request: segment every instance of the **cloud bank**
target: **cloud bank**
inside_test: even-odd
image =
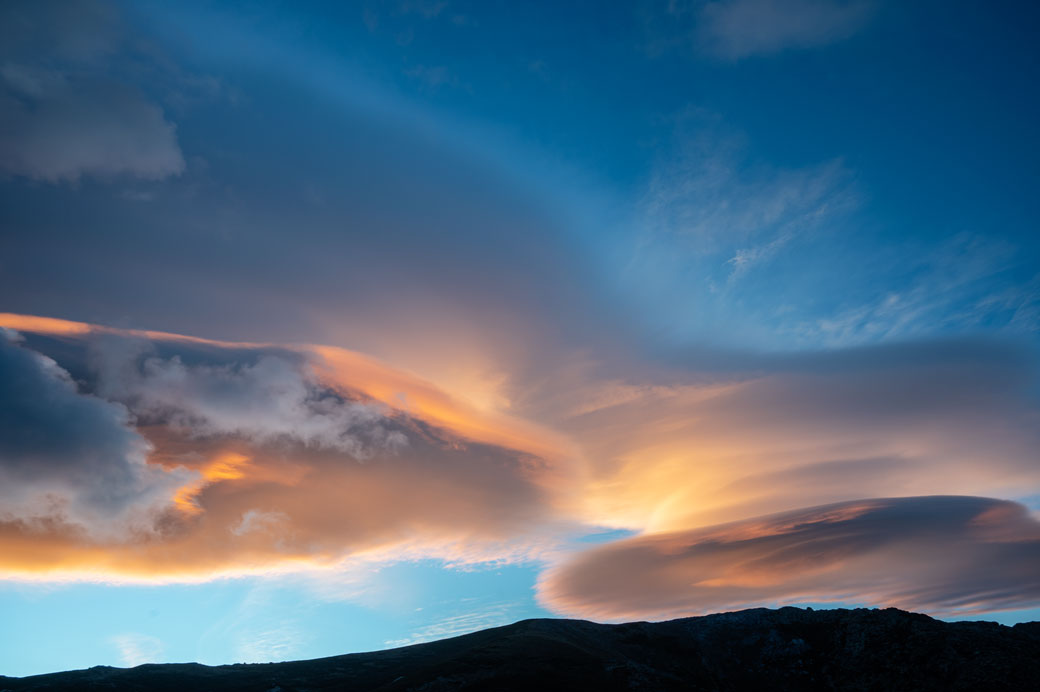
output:
[[[689,531],[635,537],[588,551],[544,573],[539,585],[539,598],[547,607],[566,615],[609,620],[660,619],[759,606],[773,606],[802,602],[838,602],[897,607],[947,616],[1032,606],[1040,599],[1040,523],[1017,503],[977,497],[931,496],[861,500],[805,509]]]
[[[534,426],[498,429],[504,418],[485,419],[427,383],[362,358],[330,364],[312,348],[230,344],[167,335],[123,332],[66,322],[7,316],[6,324],[37,328],[18,346],[8,336],[3,349],[4,399],[0,423],[6,433],[0,455],[6,480],[0,524],[0,572],[10,577],[46,576],[53,579],[195,580],[256,571],[308,569],[353,561],[438,558],[455,563],[510,559],[542,549],[537,539],[554,520],[555,462],[524,448],[497,445],[483,440],[513,439]],[[409,406],[408,392],[418,394],[417,406]]]
[[[127,331],[28,316],[0,315],[0,324],[24,332],[24,341],[5,340],[3,429],[22,432],[3,438],[4,515],[0,517],[0,575],[10,578],[188,581],[247,573],[296,571],[428,557],[454,564],[523,559],[554,564],[540,581],[543,603],[561,612],[599,618],[654,617],[771,603],[838,601],[900,606],[942,614],[1024,607],[1036,602],[1037,523],[1015,502],[967,495],[1013,497],[1038,483],[1035,378],[1028,354],[1012,346],[970,341],[893,345],[806,356],[745,356],[709,369],[704,354],[689,354],[661,372],[632,373],[630,380],[600,380],[593,365],[568,363],[504,411],[458,399],[427,381],[356,352],[330,347],[222,342],[155,332]],[[565,540],[592,527],[626,528],[643,534],[555,562]],[[64,500],[20,505],[22,497]],[[1003,565],[1000,577],[987,576],[991,563]]]

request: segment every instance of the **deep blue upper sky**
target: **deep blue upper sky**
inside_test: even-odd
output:
[[[58,242],[83,204],[97,210],[84,220],[98,229],[89,252],[119,252],[128,263],[163,252],[166,271],[190,273],[207,241],[215,263],[235,265],[236,285],[247,284],[265,265],[264,249],[225,247],[205,225],[219,212],[238,224],[270,226],[274,245],[293,234],[337,233],[344,244],[374,245],[367,224],[385,199],[401,198],[393,243],[406,248],[438,243],[446,267],[458,258],[493,263],[504,245],[566,242],[565,272],[585,273],[572,293],[586,292],[590,310],[623,311],[649,339],[720,340],[726,331],[753,350],[869,342],[883,338],[1000,329],[1020,334],[1035,331],[1037,290],[1037,58],[1033,37],[1039,11],[1030,3],[981,6],[977,3],[830,3],[802,0],[783,7],[790,25],[768,15],[775,3],[745,0],[714,23],[698,4],[589,5],[456,3],[131,3],[107,18],[102,47],[60,51],[61,42],[9,41],[7,64],[19,69],[85,72],[80,98],[116,85],[155,105],[176,128],[169,153],[184,158],[180,174],[150,173],[128,161],[117,190],[92,178],[88,165],[54,175],[77,184],[40,185],[49,173],[15,164],[4,187],[7,247]],[[2,276],[13,309],[76,316],[78,305],[66,295],[40,296],[52,283],[37,268],[15,266]],[[99,286],[107,304],[86,307],[97,320],[143,324],[170,298],[165,288],[149,286],[148,306]],[[203,313],[235,309],[230,298],[206,298]],[[436,241],[415,222],[433,216],[442,222]],[[91,284],[113,280],[110,269],[81,279]],[[409,257],[395,257],[392,269],[412,274]],[[462,195],[477,209],[442,208]],[[162,211],[171,228],[155,228],[154,206]],[[17,83],[8,81],[9,98],[19,98]],[[53,31],[76,31],[69,21]]]

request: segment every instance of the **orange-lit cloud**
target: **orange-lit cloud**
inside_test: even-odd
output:
[[[8,347],[20,363],[40,363],[42,381],[49,377],[72,404],[109,416],[114,437],[131,443],[127,468],[161,482],[134,485],[123,500],[136,520],[123,534],[97,533],[98,516],[67,508],[86,504],[81,487],[65,482],[62,468],[35,485],[23,483],[20,491],[39,500],[31,513],[8,501],[0,518],[1,574],[16,577],[194,580],[222,575],[334,565],[348,559],[435,557],[454,562],[508,559],[540,549],[536,537],[557,519],[553,505],[566,460],[560,438],[540,427],[460,402],[427,382],[358,354],[332,349],[223,343],[148,332],[125,332],[64,322],[4,316],[3,324],[20,327],[31,339]],[[101,468],[99,487],[121,479],[123,466]],[[17,409],[31,407],[32,391],[9,392]],[[66,466],[79,469],[83,445],[65,451]],[[53,430],[30,430],[29,434],[61,433],[62,420],[41,421]],[[60,352],[61,365],[36,350]],[[76,386],[63,367],[81,374]],[[108,497],[95,502],[103,513]]]
[[[46,317],[8,313],[0,313],[0,326],[17,331],[24,331],[42,334],[49,334],[67,336],[80,336],[88,334],[95,328],[85,323]]]
[[[112,334],[161,341],[175,341],[225,347],[261,347],[266,344],[220,341],[166,332],[149,330],[121,329],[75,321],[38,316],[9,313],[0,313],[0,326],[17,331],[40,334],[70,337],[80,337],[90,334]]]
[[[8,417],[33,439],[76,440],[74,447],[52,449],[43,467],[22,462],[44,453],[28,444],[8,453],[0,470],[10,479],[0,499],[0,573],[7,578],[201,580],[231,574],[323,568],[362,561],[436,558],[458,563],[519,558],[549,559],[573,533],[609,526],[639,531],[643,542],[695,532],[697,542],[750,545],[735,566],[721,565],[698,581],[714,595],[776,586],[773,572],[747,570],[759,545],[768,559],[769,537],[793,536],[794,524],[848,527],[879,508],[862,497],[977,494],[1013,499],[1040,485],[1035,459],[1038,414],[1028,387],[1033,374],[1014,351],[982,343],[888,347],[716,373],[686,367],[604,379],[587,357],[560,358],[523,387],[512,374],[502,397],[444,388],[413,373],[359,352],[319,345],[224,342],[153,331],[128,331],[36,317],[0,314],[0,325],[25,335],[21,343],[5,342],[14,372],[37,373],[21,390],[7,380]],[[61,405],[96,423],[56,435],[78,417],[66,414],[16,419],[48,390]],[[783,598],[828,598],[808,561],[787,566],[807,579],[805,592],[784,591]],[[717,526],[771,513],[851,500],[822,512]],[[995,522],[1006,529],[1003,513],[980,512],[972,526]],[[611,614],[605,596],[590,612]],[[549,603],[571,607],[547,590]]]
[[[557,428],[579,444],[583,457],[592,461],[582,496],[583,516],[592,523],[652,532],[693,528],[770,512],[873,496],[940,494],[976,494],[1012,498],[1040,485],[1035,449],[1040,442],[1040,416],[1030,388],[1036,374],[1014,350],[970,344],[869,350],[821,359],[818,365],[796,363],[763,372],[696,379],[685,372],[669,372],[672,383],[567,381],[566,396],[552,402]]]
[[[414,374],[391,366],[363,353],[330,346],[284,344],[276,347],[300,353],[309,358],[316,374],[323,383],[360,395],[425,420],[467,439],[509,447],[540,456],[558,458],[575,452],[567,438],[544,426],[506,415],[490,406],[478,407],[469,402],[495,398],[486,391],[450,393]],[[93,335],[110,335],[147,341],[195,344],[223,349],[269,349],[277,346],[269,343],[228,342],[151,330],[124,330],[73,321],[0,312],[0,327],[32,333],[77,338]]]
[[[566,615],[607,620],[660,619],[761,606],[773,606],[803,602],[838,602],[897,607],[941,615],[969,614],[1033,606],[1040,598],[1040,524],[1021,505],[987,498],[955,496],[931,496],[867,500],[807,509],[696,530],[635,537],[590,550],[545,572],[539,584],[539,598],[547,607]]]
[[[321,358],[316,369],[324,382],[363,394],[384,404],[451,431],[467,439],[523,451],[547,459],[560,460],[573,452],[572,446],[565,437],[547,428],[491,410],[478,408],[467,402],[467,396],[456,397],[413,375],[390,367],[362,354],[344,349],[324,346],[312,346],[313,351]]]
[[[199,493],[206,487],[214,483],[231,480],[237,480],[245,477],[247,467],[250,462],[249,457],[239,453],[229,452],[220,455],[204,467],[201,478],[195,481],[180,487],[172,498],[173,504],[180,510],[190,515],[199,513],[203,511],[197,500]]]

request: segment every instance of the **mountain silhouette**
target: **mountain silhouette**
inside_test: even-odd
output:
[[[148,664],[129,669],[104,667],[19,678],[0,677],[0,690],[24,691],[104,690],[108,692],[210,690],[218,692],[297,692],[325,690],[433,691],[450,690],[875,690],[1040,690],[1040,622],[1022,623],[1011,627],[989,622],[945,622],[895,609],[755,609],[654,623],[640,622],[612,625],[576,620],[534,619],[438,641],[382,651],[283,663],[206,666],[198,664]]]

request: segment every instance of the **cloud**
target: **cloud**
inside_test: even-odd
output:
[[[1040,324],[1040,279],[1024,245],[962,231],[940,240],[920,238],[877,225],[864,214],[865,193],[854,174],[839,159],[795,167],[773,167],[751,157],[744,137],[725,130],[711,114],[693,110],[676,116],[674,129],[638,203],[630,249],[619,268],[625,290],[623,295],[651,326],[678,342],[723,344],[736,351],[749,342],[776,349],[843,347],[952,334],[989,332],[1020,336],[1034,334]]]
[[[948,330],[963,331],[985,327],[1010,333],[1029,334],[1040,326],[1040,275],[1030,272],[1024,277],[1020,249],[1012,244],[969,233],[959,233],[929,251],[904,246],[890,263],[905,280],[889,283],[889,289],[880,295],[872,291],[870,299],[797,326],[794,331],[805,341],[835,346],[912,337]]]
[[[875,4],[870,0],[718,0],[701,4],[697,11],[697,36],[701,50],[718,57],[735,60],[752,56],[773,54],[789,49],[810,48],[828,45],[850,37],[862,28],[870,18]]]
[[[14,3],[5,5],[0,22],[16,28],[0,59],[0,177],[20,176],[53,183],[77,181],[86,176],[106,179],[124,175],[153,181],[181,173],[186,165],[177,141],[175,126],[167,120],[161,108],[140,90],[122,81],[110,56],[119,44],[119,21],[104,3]],[[26,42],[25,36],[39,36],[39,42]]]
[[[646,531],[687,529],[762,513],[871,496],[977,493],[1014,499],[1040,482],[1040,471],[1035,462],[1040,412],[1033,394],[1037,375],[1031,352],[1011,344],[986,341],[939,341],[867,347],[836,352],[767,357],[748,354],[730,363],[712,363],[706,355],[690,352],[686,363],[628,379],[597,381],[579,373],[559,376],[551,399],[530,404],[557,420],[557,428],[575,440],[587,465],[583,516],[589,523]]]
[[[221,343],[172,335],[89,328],[73,323],[7,316],[6,323],[31,328],[12,370],[21,371],[29,361],[59,368],[42,352],[59,359],[89,394],[75,394],[68,374],[61,380],[67,391],[118,420],[117,433],[139,444],[133,468],[145,476],[171,480],[145,530],[101,536],[85,535],[61,522],[30,526],[9,516],[0,520],[0,574],[20,578],[196,581],[229,574],[287,572],[418,558],[440,559],[454,564],[527,558],[541,550],[557,519],[554,507],[561,459],[541,456],[524,445],[537,427],[511,424],[505,417],[484,416],[417,378],[334,348],[331,362],[313,348]],[[70,484],[93,475],[85,460],[111,457],[94,437],[54,451],[55,477]],[[25,443],[27,457],[47,449],[47,434],[37,428]],[[39,424],[53,435],[72,418],[65,410],[49,408],[59,418]],[[46,388],[36,378],[18,391],[23,400]],[[32,478],[12,477],[5,492],[24,492]],[[490,440],[510,441],[517,446],[494,445]]]
[[[947,616],[1035,606],[1040,600],[1040,524],[1019,504],[982,497],[931,496],[861,500],[805,509],[690,531],[641,536],[592,549],[544,573],[538,585],[540,602],[555,611],[572,616],[611,620],[658,619],[759,606],[772,606],[802,602],[840,602],[895,607]]]
[[[0,70],[6,89],[0,96],[0,173],[50,182],[75,182],[84,176],[108,178],[124,174],[144,179],[159,179],[182,173],[185,165],[176,138],[174,125],[167,121],[159,107],[149,102],[135,89],[113,82],[84,80],[58,73],[43,73],[9,63]]]
[[[161,662],[163,654],[163,643],[156,637],[139,633],[126,633],[112,637],[111,640],[118,650],[122,661],[126,666],[133,667],[144,664]]]
[[[0,574],[17,578],[191,581],[238,574],[324,572],[410,559],[437,559],[449,564],[555,559],[568,537],[591,526],[682,536],[726,521],[867,497],[980,494],[1014,499],[1040,482],[1034,364],[1030,353],[1010,344],[985,341],[923,342],[784,356],[733,355],[721,365],[694,351],[651,370],[612,366],[605,380],[594,362],[566,362],[508,402],[508,415],[492,406],[477,406],[408,373],[358,353],[331,347],[220,342],[153,332],[131,332],[24,316],[0,315],[0,323],[23,329],[26,349],[51,357],[75,377],[83,394],[134,417],[136,432],[151,445],[146,464],[157,472],[186,474],[148,533],[102,541],[51,525],[30,530],[16,522],[0,523]],[[408,437],[405,446],[385,445],[392,432]]]
[[[400,647],[457,636],[484,629],[508,624],[515,621],[516,604],[507,602],[487,604],[479,609],[449,616],[411,632],[408,637],[384,642],[387,647]]]
[[[310,447],[342,451],[357,459],[365,459],[380,450],[393,450],[408,444],[405,433],[382,426],[385,411],[377,405],[347,400],[319,384],[309,365],[298,356],[261,354],[250,360],[227,365],[187,364],[178,356],[163,358],[147,352],[148,344],[111,338],[93,344],[92,362],[97,369],[97,390],[100,396],[126,404],[140,420],[171,426],[197,437],[234,436],[261,445],[295,441]],[[145,349],[145,353],[135,353],[135,346]]]
[[[681,116],[677,123],[673,147],[656,168],[643,200],[642,207],[649,233],[686,238],[690,248],[701,254],[736,251],[732,258],[754,253],[748,246],[777,244],[816,227],[828,216],[848,207],[854,200],[847,181],[848,174],[837,160],[801,169],[777,169],[748,161],[745,146],[740,137],[720,132],[715,119],[705,114],[692,113]]]
[[[248,510],[243,513],[240,523],[230,528],[232,533],[239,536],[245,534],[256,532],[261,532],[278,530],[279,526],[285,524],[290,518],[282,512],[274,511],[268,511]]]
[[[298,652],[303,649],[306,638],[305,632],[296,626],[284,623],[271,628],[258,631],[249,631],[239,634],[236,649],[236,654],[243,662],[266,662],[290,660],[299,656]]]
[[[1023,245],[974,233],[957,232],[942,240],[917,238],[870,222],[863,212],[864,193],[855,175],[839,159],[798,167],[773,167],[751,157],[741,135],[726,132],[710,114],[692,110],[677,117],[669,145],[652,171],[638,206],[631,248],[619,269],[627,299],[649,324],[676,342],[725,345],[734,352],[752,342],[773,349],[840,348],[941,335],[988,332],[1021,337],[1035,333],[1040,323],[1040,279]]]
[[[130,532],[149,530],[150,515],[170,501],[176,489],[194,475],[181,469],[168,471],[147,464],[152,445],[132,427],[131,416],[125,407],[78,391],[69,374],[54,361],[18,343],[16,333],[0,329],[0,498],[2,502],[0,522],[15,522],[31,533],[56,522],[95,536],[123,536]]]
[[[25,262],[8,262],[0,276],[0,292],[20,297],[16,310],[83,316],[111,323],[151,324],[238,339],[305,339],[363,350],[432,379],[500,375],[505,359],[535,358],[545,341],[583,338],[583,326],[614,315],[595,295],[592,260],[574,243],[573,227],[556,197],[562,187],[529,172],[547,163],[529,150],[518,160],[495,135],[454,124],[362,75],[343,63],[341,51],[314,51],[280,21],[237,21],[228,14],[193,8],[159,5],[130,9],[105,48],[92,54],[43,59],[27,45],[7,57],[9,63],[57,70],[69,83],[82,77],[134,87],[173,125],[187,166],[184,176],[153,183],[119,179],[100,186],[89,175],[78,188],[10,182],[5,206],[8,232],[0,240],[0,255],[48,257],[46,273]],[[190,99],[174,98],[188,69],[212,74],[210,87],[200,83]],[[381,27],[420,23],[421,13],[398,14],[393,5],[382,5]],[[442,83],[441,64],[414,55],[402,67],[426,66],[421,75]],[[197,24],[200,18],[219,39],[195,45],[192,33],[170,28]],[[90,290],[61,292],[46,276],[58,276]],[[88,296],[95,309],[77,313],[76,304]],[[147,204],[123,204],[128,197],[151,197]],[[259,142],[291,142],[292,146],[260,147]],[[451,20],[450,6],[433,23]],[[184,55],[199,57],[185,66]],[[532,272],[542,279],[532,287]],[[88,65],[73,71],[66,64]]]
[[[657,327],[681,337],[716,338],[739,338],[773,320],[780,301],[810,303],[812,295],[799,302],[797,278],[784,277],[785,291],[776,290],[776,273],[809,264],[809,271],[820,271],[814,255],[806,252],[843,232],[859,206],[861,195],[853,175],[839,159],[795,167],[777,167],[753,158],[743,137],[727,130],[709,113],[690,111],[675,117],[674,128],[636,206],[636,228],[622,274],[629,299],[636,301],[636,309]]]

